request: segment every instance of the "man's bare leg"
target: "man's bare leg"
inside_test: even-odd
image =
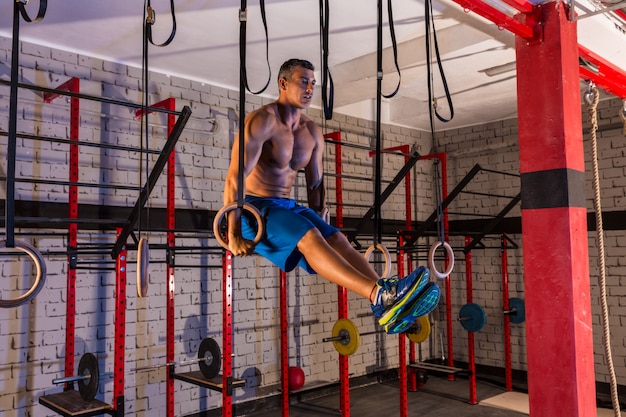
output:
[[[343,257],[342,252],[347,252],[346,248],[339,244],[341,252],[330,246],[317,229],[310,229],[302,238],[298,243],[297,248],[304,256],[312,268],[320,275],[326,279],[358,294],[371,301],[370,296],[371,296],[378,277],[372,267],[366,262],[365,273],[359,270]],[[355,263],[359,263],[354,256],[349,256]]]
[[[379,279],[380,275],[375,270],[367,259],[351,245],[346,236],[341,233],[335,233],[326,239],[330,246],[336,251],[354,267],[359,271],[370,278],[375,281]]]

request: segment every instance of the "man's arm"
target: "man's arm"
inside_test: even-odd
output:
[[[309,207],[321,214],[326,207],[325,194],[325,190],[323,178],[323,157],[325,148],[325,144],[322,132],[320,128],[311,121],[311,125],[309,129],[316,143],[311,159],[305,170],[305,175],[307,186],[307,199]]]
[[[243,175],[244,179],[248,176],[258,162],[262,150],[263,144],[269,137],[268,133],[271,128],[271,122],[264,113],[259,111],[250,113],[246,119],[244,127],[244,158]],[[229,244],[231,251],[235,256],[251,254],[254,249],[251,241],[244,240],[241,235],[241,214],[240,210],[233,210],[229,212],[228,221],[228,234]],[[242,132],[239,132],[232,147],[231,158],[225,181],[224,192],[224,206],[228,205],[237,201],[237,196],[239,188],[238,180],[240,167],[239,166],[239,136]],[[241,191],[245,193],[245,189]]]

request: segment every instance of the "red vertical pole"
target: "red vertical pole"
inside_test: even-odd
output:
[[[287,417],[289,414],[289,359],[288,332],[288,299],[287,274],[281,270],[280,273],[280,338],[281,352],[280,350],[282,402],[282,416]]]
[[[508,391],[512,391],[512,374],[511,351],[511,335],[510,318],[509,314],[503,314],[504,333],[505,363],[505,389]],[[509,298],[508,271],[508,259],[506,235],[503,233],[501,240],[501,252],[502,274],[503,309],[504,313],[510,310]]]
[[[167,332],[166,339],[167,337],[166,359],[167,363],[173,363],[175,354],[175,267],[175,255],[174,251],[175,241],[175,169],[176,165],[175,150],[173,150],[169,156],[167,168],[167,203],[166,207],[167,229],[167,246],[168,246],[166,271],[167,277],[166,326]],[[174,417],[175,413],[174,407],[175,403],[175,390],[173,374],[166,368],[166,415],[169,417]],[[175,114],[167,114],[168,132],[168,137],[172,132],[176,122]],[[175,110],[175,98],[168,98],[163,103],[165,108],[169,110]]]
[[[349,372],[349,358],[344,355],[339,355],[340,402],[340,408],[342,417],[350,417],[350,412]],[[335,150],[336,189],[336,200],[337,204],[336,219],[336,227],[343,228],[342,191],[342,160],[341,155],[342,149],[340,143],[335,143]],[[343,319],[348,317],[348,294],[345,288],[338,286],[338,318]],[[325,135],[325,137],[337,142],[341,142],[341,136],[340,132],[333,132]]]
[[[115,322],[114,369],[113,408],[116,412],[116,416],[124,416],[124,394],[125,372],[125,339],[126,335],[125,328],[126,306],[127,260],[127,252],[125,244],[116,259],[116,289]],[[116,234],[118,238],[122,229],[118,228]]]
[[[543,33],[542,42],[532,44],[516,37],[519,137],[522,204],[522,234],[524,261],[527,349],[530,414],[534,417],[596,417],[595,377],[591,315],[585,177],[576,23],[568,21],[569,5],[556,1],[541,4]]]
[[[415,382],[415,378],[411,378],[411,381],[408,380],[407,363],[406,337],[404,333],[397,334],[398,335],[398,343],[399,367],[398,371],[399,381],[399,401],[400,417],[408,417],[408,394],[409,384],[412,384],[412,389]],[[405,276],[404,271],[403,252],[400,250],[397,261],[398,276]],[[415,356],[413,345],[411,342],[411,350],[413,354],[413,360]],[[401,243],[402,239],[398,242]]]
[[[454,367],[453,335],[452,320],[451,291],[451,284],[449,276],[445,278],[446,321],[448,357],[448,366]],[[447,196],[448,191],[447,174],[447,154],[443,152],[442,153],[432,154],[421,156],[420,159],[430,159],[437,158],[441,164],[441,189],[442,203]],[[446,207],[443,211],[443,216],[444,238],[447,242],[448,238],[449,222],[448,210]],[[454,374],[448,374],[448,380],[454,380],[455,378]],[[446,253],[445,266],[447,269],[449,260]]]
[[[223,370],[222,375],[222,417],[232,417],[233,413],[232,406],[232,373],[233,361],[232,357],[233,343],[233,320],[232,291],[233,269],[233,254],[226,249],[223,254],[222,263],[223,268],[222,293],[223,332],[222,361]]]
[[[454,367],[453,337],[452,320],[451,286],[450,277],[448,275],[445,280],[446,318],[447,326],[448,362],[448,366]],[[447,182],[447,153],[438,153],[437,156],[441,164],[442,173],[441,177],[442,181],[441,203],[447,198],[448,189]],[[444,238],[447,242],[448,238],[449,222],[448,209],[444,207],[443,214]],[[445,266],[447,268],[449,264],[449,260],[446,253]],[[448,379],[453,381],[455,377],[454,374],[449,374]]]
[[[75,344],[76,290],[76,285],[77,239],[78,223],[70,223],[68,226],[68,245],[71,252],[68,258],[67,285],[66,326],[66,343],[65,362],[66,376],[74,375],[74,371],[73,367],[75,351]],[[70,140],[76,142],[70,145],[70,166],[69,181],[73,183],[77,183],[79,179],[79,147],[80,101],[77,97],[70,97]],[[77,185],[69,185],[69,192],[68,201],[69,219],[78,219],[78,189]],[[68,83],[68,90],[74,93],[80,93],[80,86],[78,78],[72,78]]]
[[[68,224],[68,248],[67,271],[66,329],[65,340],[65,377],[74,376],[75,336],[76,302],[76,286],[77,238],[78,224],[73,222]],[[79,181],[79,148],[80,100],[76,97],[70,97],[70,140],[77,143],[71,143],[69,147],[69,183],[75,183],[68,186],[68,218],[73,219],[78,219],[78,186],[74,184]],[[56,88],[57,90],[75,93],[80,93],[80,80],[74,77]],[[50,103],[61,95],[54,93],[44,93],[43,98],[44,102]],[[68,389],[68,383],[64,388]]]
[[[474,405],[477,404],[476,384],[475,355],[474,332],[469,331],[468,334],[468,367],[470,375],[469,378],[469,403]],[[471,250],[465,255],[466,273],[466,301],[468,304],[473,302],[473,291],[472,268],[472,259]],[[465,247],[471,243],[471,238],[467,235],[465,238]]]

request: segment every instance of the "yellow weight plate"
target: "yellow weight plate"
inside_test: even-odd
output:
[[[431,327],[429,319],[427,315],[418,318],[414,324],[407,330],[406,334],[409,339],[410,340],[415,343],[421,343],[428,339],[431,332]]]
[[[332,338],[341,338],[338,340],[334,340],[333,343],[334,347],[339,354],[347,356],[354,354],[358,349],[360,345],[360,337],[357,326],[353,322],[348,319],[339,319],[332,328]]]

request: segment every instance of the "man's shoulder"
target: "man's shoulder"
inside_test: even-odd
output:
[[[301,125],[306,127],[307,130],[314,136],[322,136],[322,131],[318,124],[309,117],[303,114],[300,121]]]

